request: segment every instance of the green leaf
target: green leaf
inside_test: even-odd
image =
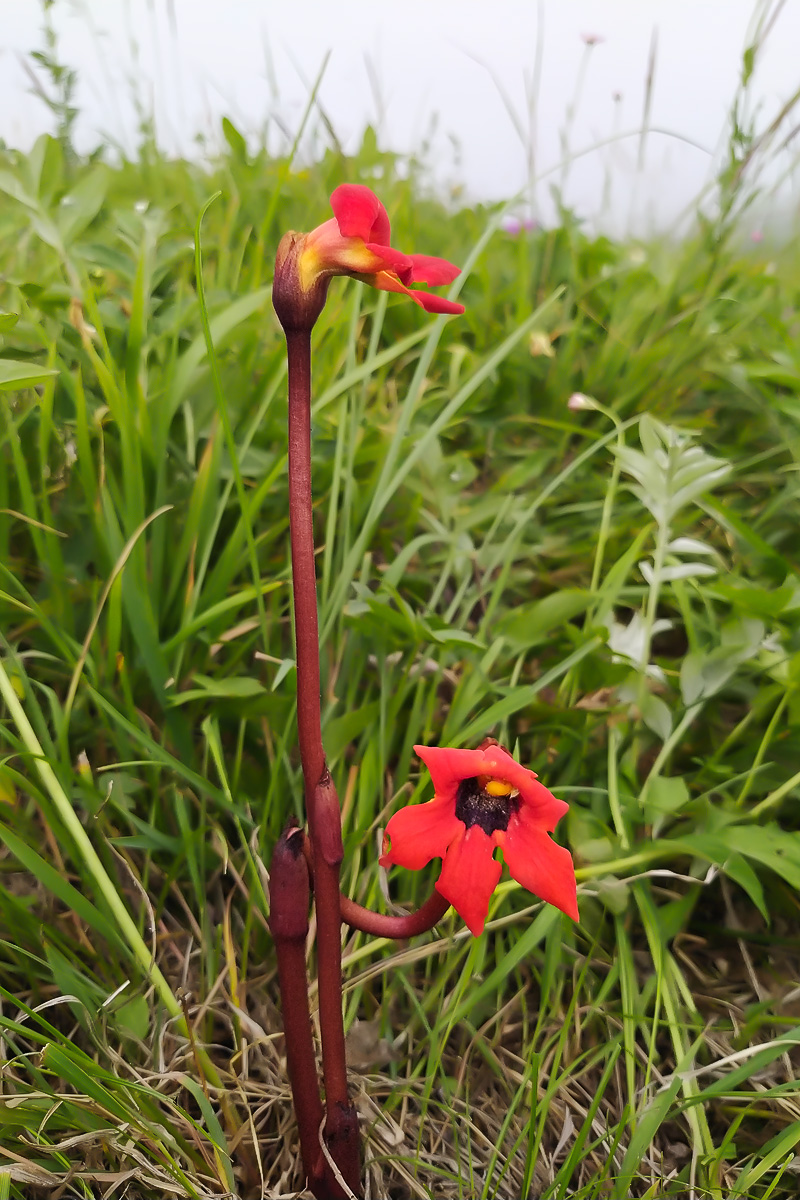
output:
[[[195,673],[192,681],[198,685],[167,697],[169,707],[178,707],[197,700],[212,699],[222,699],[241,702],[268,695],[267,691],[259,681],[249,676],[233,677],[218,679]]]
[[[641,707],[641,717],[645,725],[664,742],[668,739],[672,730],[672,714],[666,702],[661,698],[651,693],[647,693],[643,699]]]
[[[70,1005],[80,1024],[85,1028],[89,1027],[107,994],[92,980],[85,975],[53,945],[45,942],[44,950],[56,987],[62,997],[71,996],[75,997],[75,1001],[70,1000]]]
[[[495,968],[482,981],[476,978],[467,995],[456,1007],[454,1012],[447,1014],[452,1027],[478,1005],[485,997],[490,995],[500,988],[520,963],[526,960],[561,918],[559,911],[550,905],[545,904],[534,919],[516,940],[512,942],[508,952],[500,958]]]
[[[96,1070],[96,1064],[70,1045],[60,1046],[52,1042],[43,1049],[41,1063],[44,1069],[54,1072],[56,1076],[75,1089],[77,1093],[90,1097],[101,1109],[118,1121],[128,1122],[137,1115],[135,1107],[125,1093],[124,1085],[119,1081],[119,1096],[99,1082],[107,1073]]]
[[[199,674],[195,674],[192,679],[203,690],[209,694],[218,697],[236,699],[245,699],[264,694],[265,688],[258,680],[250,676],[229,677],[220,679]]]
[[[0,190],[17,201],[21,204],[30,209],[35,209],[37,205],[36,199],[29,195],[20,181],[11,172],[4,170],[0,170]]]
[[[735,1094],[735,1090],[760,1074],[779,1057],[800,1046],[800,1025],[777,1036],[770,1042],[765,1044],[764,1049],[748,1056],[745,1062],[740,1065],[734,1066],[702,1090],[701,1097],[704,1103],[720,1095],[728,1096]]]
[[[206,336],[200,332],[178,361],[169,392],[166,410],[163,417],[167,426],[187,393],[197,383],[207,356]],[[264,308],[271,294],[271,289],[266,287],[239,298],[210,318],[211,337],[217,350],[223,348],[236,328]]]
[[[100,211],[104,203],[110,180],[110,171],[103,163],[95,163],[90,172],[83,176],[67,195],[62,199],[59,214],[60,232],[66,245],[75,240],[92,222]]]
[[[507,695],[476,716],[468,725],[460,729],[449,741],[454,747],[469,744],[477,735],[484,735],[496,725],[532,703],[543,689],[549,686],[596,649],[600,643],[598,638],[593,638],[586,643],[553,668],[542,675],[534,684],[511,689]]]
[[[127,1034],[139,1041],[144,1041],[147,1036],[150,1025],[150,1012],[148,1004],[144,996],[133,996],[112,1011],[111,1016],[116,1026],[123,1034]]]
[[[475,647],[479,649],[485,649],[485,645],[473,635],[463,630],[448,628],[443,629],[432,629],[429,631],[431,640],[444,645],[465,645]]]
[[[188,1075],[183,1075],[183,1085],[192,1095],[200,1108],[205,1128],[215,1148],[217,1161],[222,1166],[226,1179],[226,1184],[232,1194],[235,1192],[236,1185],[226,1139],[217,1116],[201,1086]]]
[[[663,424],[646,414],[640,419],[639,432],[643,453],[626,446],[615,447],[615,453],[622,469],[637,481],[629,487],[661,526],[668,525],[680,509],[694,502],[728,475],[731,465],[724,460],[712,457],[692,441],[693,435]]]
[[[717,831],[716,836],[729,847],[746,858],[759,862],[787,881],[793,889],[800,890],[800,833],[783,829],[776,824],[772,823],[764,826],[733,826]]]
[[[769,620],[775,618],[788,609],[793,609],[797,590],[791,581],[787,581],[778,587],[761,586],[736,580],[731,582],[717,581],[709,585],[709,594],[727,600],[733,606],[744,614]]]
[[[531,647],[545,640],[551,631],[562,626],[587,609],[592,598],[590,592],[580,589],[567,589],[552,594],[538,601],[521,605],[507,613],[497,623],[496,632],[505,638],[514,649],[521,650]]]
[[[743,889],[761,913],[765,920],[769,923],[769,914],[767,908],[762,885],[755,871],[741,854],[734,853],[726,857],[722,867],[723,871]]]
[[[649,782],[647,789],[647,798],[645,806],[645,818],[647,822],[652,824],[659,815],[663,816],[677,812],[689,801],[690,795],[686,782],[682,777],[671,777],[657,776]]]
[[[0,359],[0,390],[18,390],[36,385],[54,376],[58,376],[58,371],[31,363],[8,359]]]
[[[372,701],[328,721],[323,730],[324,740],[329,758],[334,761],[338,758],[346,746],[357,738],[378,720],[380,713],[380,701]]]
[[[223,116],[222,121],[222,127],[223,135],[230,148],[233,153],[234,157],[242,161],[247,160],[247,146],[246,141],[242,134],[238,131],[228,117]]]
[[[667,1119],[669,1111],[675,1100],[682,1083],[681,1077],[676,1073],[666,1088],[660,1089],[637,1117],[636,1125],[620,1167],[614,1176],[618,1196],[632,1194],[629,1190],[638,1178],[640,1165],[657,1132]]]
[[[783,1160],[787,1160],[786,1165],[795,1159],[795,1152],[800,1140],[800,1121],[795,1121],[783,1129],[759,1149],[759,1154],[746,1165],[737,1179],[730,1194],[731,1200],[744,1200],[754,1194],[749,1191],[767,1172],[772,1170]],[[772,1189],[763,1194],[768,1197]]]
[[[102,936],[111,946],[120,947],[121,940],[117,930],[106,916],[101,912],[54,868],[33,849],[8,828],[0,822],[0,837],[11,853],[30,874],[89,926]]]
[[[696,651],[685,656],[681,665],[680,684],[682,699],[687,708],[700,701],[717,693],[736,672],[738,665],[736,658],[725,647],[718,647],[708,653]]]
[[[614,876],[606,876],[597,880],[595,884],[597,899],[616,916],[622,916],[627,909],[630,895],[630,885]]]

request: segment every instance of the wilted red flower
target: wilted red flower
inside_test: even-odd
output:
[[[498,845],[514,880],[577,921],[578,917],[575,874],[571,854],[548,836],[569,807],[540,783],[534,772],[521,766],[499,744],[486,743],[478,750],[414,746],[431,773],[435,794],[432,801],[401,810],[388,821],[381,864],[420,869],[436,856],[445,859],[436,888],[454,906],[475,936],[483,931],[491,895],[499,880],[502,868],[492,855]]]
[[[384,206],[367,186],[344,184],[336,188],[331,197],[334,217],[308,233],[288,232],[282,239],[277,251],[273,299],[279,316],[286,326],[280,307],[285,299],[295,307],[305,306],[312,297],[319,301],[318,310],[322,307],[330,278],[336,275],[352,276],[380,290],[403,293],[429,312],[456,314],[464,313],[464,306],[435,295],[410,289],[409,284],[418,283],[436,286],[452,283],[461,269],[443,259],[419,254],[406,255],[390,246],[390,221]]]

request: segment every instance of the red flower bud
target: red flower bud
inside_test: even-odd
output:
[[[272,859],[269,884],[270,908],[270,927],[275,940],[304,940],[308,932],[309,884],[308,868],[303,853],[303,832],[291,822],[284,831],[275,847]]]

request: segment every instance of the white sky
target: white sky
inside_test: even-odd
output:
[[[160,143],[171,152],[192,153],[198,131],[216,147],[223,113],[245,133],[257,134],[271,115],[294,131],[327,50],[332,52],[320,89],[320,102],[345,149],[355,149],[367,120],[377,125],[382,147],[418,151],[427,140],[439,184],[463,183],[470,198],[507,199],[526,185],[531,159],[536,173],[556,169],[537,189],[539,211],[549,216],[549,184],[564,181],[567,202],[592,221],[620,230],[663,226],[699,193],[721,141],[755,7],[754,0],[57,0],[54,11],[61,57],[80,70],[81,146],[91,149],[104,134],[132,150],[137,124],[133,93],[154,110]],[[0,0],[0,137],[23,148],[53,123],[20,64],[25,53],[43,46],[41,10],[35,0]],[[770,0],[766,10],[779,12],[757,69],[750,105],[760,105],[759,128],[763,128],[800,85],[800,0]],[[563,135],[580,81],[580,94],[568,139],[573,151],[584,150],[620,132],[641,129],[648,61],[654,37],[657,45],[650,126],[678,136],[651,131],[644,147],[644,170],[636,171],[641,139],[633,137],[602,146],[575,161],[563,181]],[[792,180],[782,191],[783,206],[797,206],[797,190]],[[527,102],[540,63],[532,121]],[[588,49],[582,35],[596,35],[604,40]],[[502,94],[516,113],[517,131]]]

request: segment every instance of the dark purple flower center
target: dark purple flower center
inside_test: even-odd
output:
[[[499,830],[506,831],[511,816],[518,808],[518,791],[504,782],[481,776],[463,779],[457,788],[455,811],[456,818],[463,821],[467,829],[477,824],[488,836]]]

